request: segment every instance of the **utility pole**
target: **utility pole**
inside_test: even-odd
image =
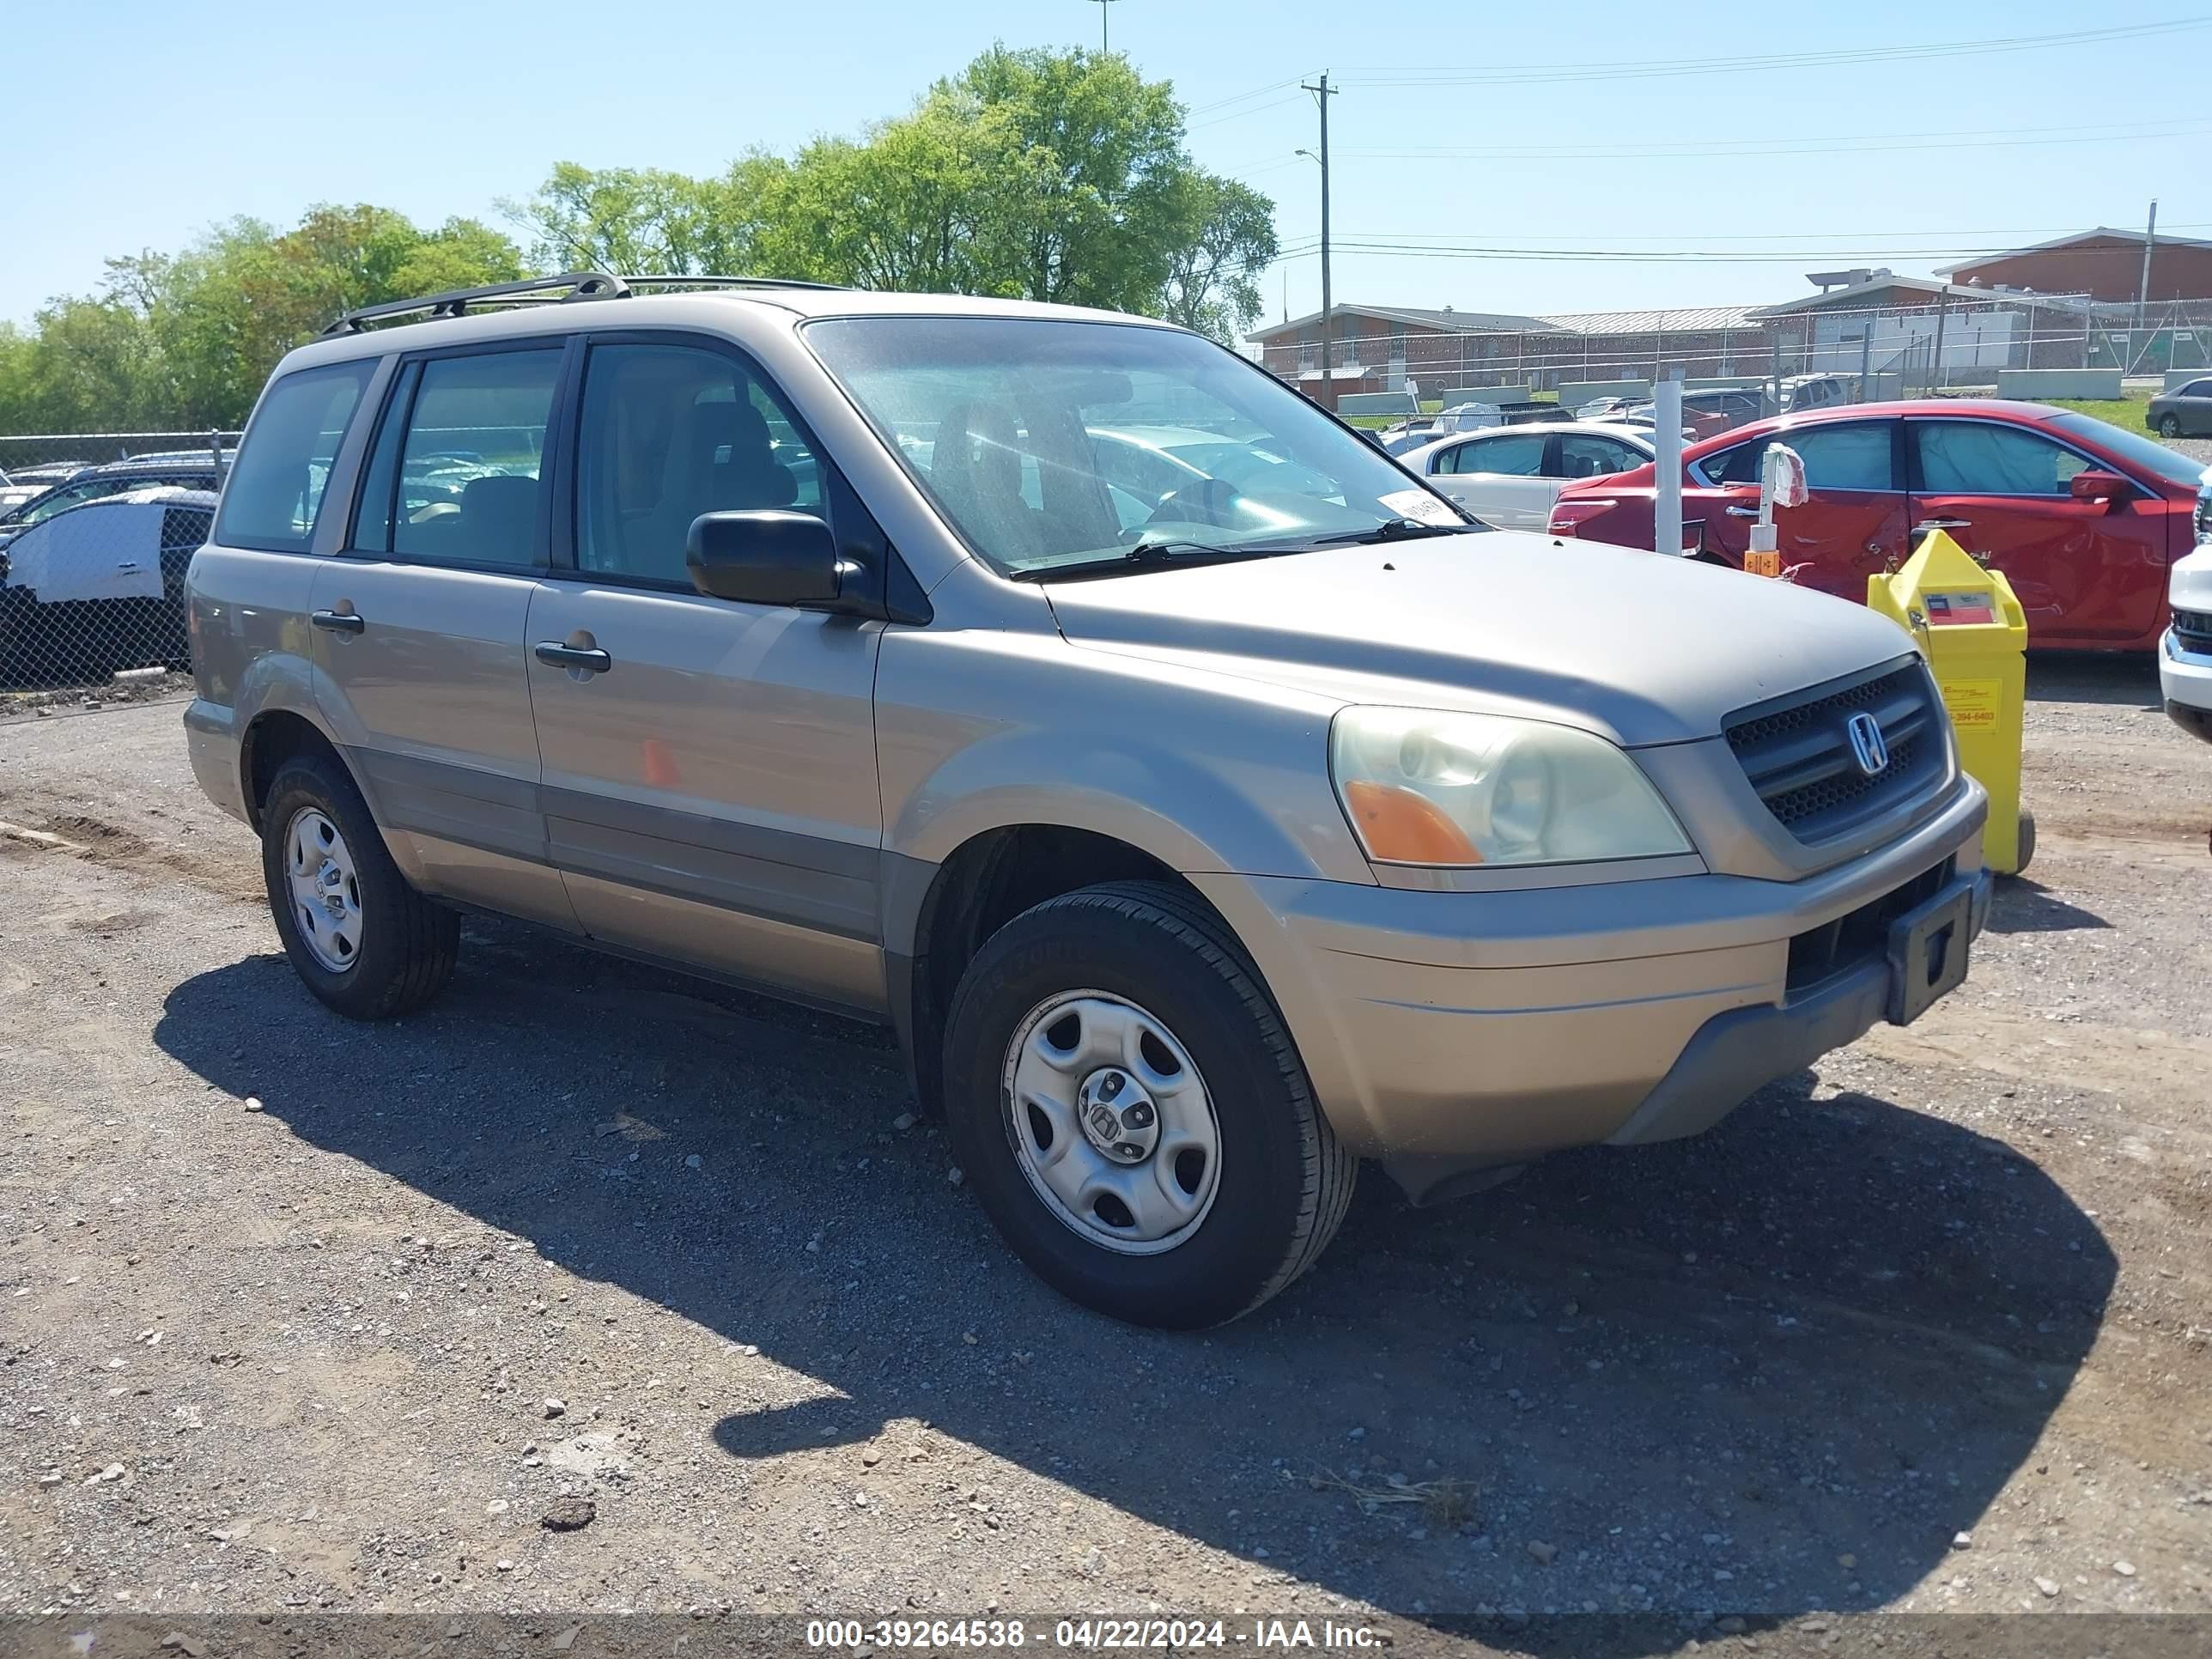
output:
[[[1101,49],[1102,56],[1109,54],[1108,23],[1109,9],[1115,0],[1091,0],[1101,6],[1102,43]]]
[[[1336,94],[1329,86],[1328,72],[1324,71],[1318,76],[1318,85],[1301,82],[1302,88],[1316,94],[1320,114],[1319,153],[1316,157],[1321,168],[1321,219],[1320,246],[1322,293],[1321,332],[1323,406],[1333,410],[1333,303],[1331,277],[1328,99]]]
[[[2140,331],[2144,325],[2154,240],[2158,202],[2154,198],[2150,204],[2142,265],[2138,299],[2134,325],[2136,331]],[[2130,356],[2134,352],[2131,341]]]

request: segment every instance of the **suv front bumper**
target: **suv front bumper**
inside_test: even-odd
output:
[[[1955,969],[1986,920],[1990,886],[1978,847],[1987,796],[1963,775],[1942,810],[1890,845],[1820,875],[1786,883],[1713,874],[1527,890],[1447,893],[1270,878],[1192,876],[1251,951],[1294,1036],[1333,1128],[1354,1152],[1381,1159],[1415,1199],[1439,1194],[1472,1172],[1571,1146],[1649,1142],[1703,1131],[1757,1090],[1901,1012],[1895,922],[1914,920],[1965,926]]]
[[[2162,696],[2166,713],[2177,724],[2197,737],[2212,742],[2212,654],[2186,651],[2179,644],[2174,630],[2170,627],[2161,638],[2158,653]]]

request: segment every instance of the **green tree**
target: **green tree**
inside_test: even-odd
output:
[[[787,165],[774,156],[754,153],[740,159],[720,177],[702,179],[661,169],[590,169],[574,162],[560,161],[533,197],[501,203],[501,211],[532,237],[531,260],[543,272],[593,268],[623,274],[741,274],[750,267],[763,226],[763,203],[781,181]]]
[[[522,259],[510,239],[472,219],[453,219],[427,232],[390,209],[326,206],[313,208],[293,229],[280,233],[259,221],[238,219],[216,227],[177,255],[149,251],[110,260],[100,295],[59,298],[37,314],[33,331],[0,340],[0,422],[15,430],[186,428],[239,423],[277,360],[349,307],[520,276]]]
[[[985,255],[1000,283],[1026,298],[1145,312],[1156,307],[1167,280],[1179,230],[1178,185],[1192,167],[1182,148],[1182,118],[1167,82],[1146,83],[1123,58],[1076,50],[1064,52],[995,47],[973,61],[959,76],[933,89],[927,102],[945,104],[995,141]]]
[[[1177,200],[1182,225],[1174,246],[1158,310],[1161,317],[1229,343],[1260,314],[1263,305],[1258,281],[1278,253],[1272,201],[1242,183],[1194,170],[1179,182]]]

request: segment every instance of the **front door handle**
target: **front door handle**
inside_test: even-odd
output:
[[[316,627],[332,632],[349,635],[359,635],[365,630],[365,619],[356,612],[319,610],[311,613],[310,622]]]
[[[1932,519],[1916,524],[1913,528],[1914,533],[1917,534],[1937,531],[1948,531],[1972,528],[1972,521],[1961,519]]]
[[[1759,517],[1760,509],[1755,507],[1739,505],[1730,505],[1726,508],[1727,515],[1740,519],[1754,520]]]
[[[556,641],[540,641],[534,646],[534,653],[538,660],[549,665],[591,672],[606,672],[611,668],[611,658],[605,649],[571,647]]]

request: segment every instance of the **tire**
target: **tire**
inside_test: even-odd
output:
[[[1015,918],[984,943],[956,989],[945,1044],[945,1115],[955,1152],[981,1202],[1011,1247],[1037,1274],[1073,1301],[1133,1324],[1193,1330],[1228,1322],[1266,1302],[1310,1267],[1336,1231],[1352,1197],[1358,1166],[1321,1115],[1301,1060],[1255,967],[1218,919],[1191,896],[1166,884],[1130,883],[1093,886],[1044,902]],[[1048,1160],[1064,1182],[1082,1168],[1182,1194],[1155,1213],[1192,1206],[1188,1222],[1164,1237],[1141,1237],[1145,1221],[1109,1194],[1079,1215],[1065,1197],[1052,1196],[1037,1146],[1049,1115],[1028,1105],[1017,1120],[1014,1080],[1040,1045],[1073,1057],[1070,1068],[1034,1073],[1059,1079],[1094,1125],[1101,1089],[1158,1089],[1153,1154],[1181,1144],[1204,1108],[1214,1136],[1212,1153],[1118,1167],[1108,1155],[1129,1152],[1130,1142],[1104,1144],[1070,1113],[1053,1139],[1074,1124],[1066,1155]],[[1141,1049],[1145,1067],[1092,1066],[1082,1052],[1118,1022],[1160,1033]]]
[[[358,788],[339,763],[325,755],[299,755],[282,763],[261,810],[264,878],[273,917],[289,959],[310,991],[334,1011],[354,1019],[377,1020],[404,1014],[434,999],[452,977],[459,948],[459,915],[415,890],[397,867]],[[291,866],[294,827],[312,828],[317,821],[340,837],[336,849],[350,868],[332,890],[346,904],[354,931],[351,951],[332,946],[336,931],[319,924],[313,938],[297,907]],[[333,967],[325,957],[343,958]]]
[[[2170,439],[2180,438],[2183,434],[2182,422],[2177,414],[2169,413],[2160,417],[2158,428],[2161,435]]]

